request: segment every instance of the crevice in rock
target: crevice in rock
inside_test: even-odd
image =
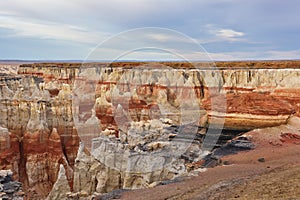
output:
[[[24,148],[22,138],[20,141],[19,139],[19,143],[20,159],[18,168],[19,170],[19,175],[20,183],[21,181],[24,185],[24,188],[27,188],[29,184],[28,182],[28,178],[26,170],[26,156],[24,154]]]

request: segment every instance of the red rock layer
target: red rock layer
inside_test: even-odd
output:
[[[10,135],[0,135],[0,169],[11,169],[14,174],[14,177],[17,181],[19,178],[19,168],[18,164],[20,160],[19,140],[17,136],[11,133],[8,134]]]
[[[171,76],[162,73],[158,73],[160,80],[151,75],[151,71],[144,76],[152,78],[149,84],[144,84],[144,78],[134,73],[125,78],[129,82],[122,85],[119,80],[124,75],[126,70],[137,68],[143,63],[136,63],[88,64],[82,67],[80,63],[71,64],[63,63],[21,65],[18,73],[23,76],[32,76],[40,78],[45,82],[45,90],[49,91],[51,98],[59,98],[47,104],[47,122],[49,130],[56,128],[58,133],[51,136],[50,132],[23,132],[28,120],[22,121],[21,125],[16,125],[17,120],[8,120],[9,130],[19,136],[24,136],[20,147],[20,164],[26,168],[25,173],[32,168],[36,175],[27,174],[28,185],[39,185],[46,182],[50,188],[57,175],[60,162],[67,168],[74,165],[78,147],[79,137],[72,120],[72,100],[67,96],[74,95],[73,84],[77,81],[80,91],[78,94],[80,99],[78,111],[82,114],[78,119],[86,123],[92,118],[95,122],[94,114],[100,121],[102,130],[108,129],[117,131],[121,124],[125,126],[131,120],[136,121],[159,118],[161,114],[160,105],[171,107],[175,111],[165,114],[176,123],[180,123],[180,115],[185,112],[194,116],[193,107],[181,111],[178,99],[189,105],[191,100],[198,102],[201,114],[199,121],[201,126],[207,126],[211,124],[225,121],[224,127],[228,129],[240,129],[244,130],[284,124],[291,115],[300,115],[300,90],[299,73],[300,61],[285,61],[283,62],[221,62],[216,64],[218,70],[214,70],[211,64],[187,63],[159,63],[176,70]],[[23,104],[24,108],[30,102],[13,100],[2,104],[8,108],[12,108],[19,111],[12,114],[20,113]],[[86,77],[78,77],[84,67],[98,67]],[[88,135],[88,130],[84,129],[80,134],[81,139],[85,136],[89,141],[95,135]],[[94,81],[92,76],[97,75],[97,71],[102,70],[103,79]],[[205,77],[218,80],[211,85],[205,82]],[[113,95],[116,84],[120,87],[117,95]],[[23,118],[29,118],[28,111],[22,113]],[[72,179],[72,173],[67,171],[68,178]],[[123,94],[129,91],[131,92],[130,97]],[[196,67],[200,67],[198,72],[192,70]],[[184,84],[188,82],[193,83],[189,86]],[[45,172],[47,177],[43,176],[41,172]],[[5,151],[8,157],[10,151]]]

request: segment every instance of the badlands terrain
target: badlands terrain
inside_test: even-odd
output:
[[[0,198],[31,199],[300,199],[300,167],[300,61],[246,61],[241,62],[193,63],[165,62],[155,63],[131,62],[109,63],[54,63],[0,64],[0,169],[10,171],[0,171]]]

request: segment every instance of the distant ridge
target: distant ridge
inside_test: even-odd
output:
[[[226,62],[224,63],[231,62],[277,62],[296,61],[300,61],[300,59],[266,59],[264,60],[118,60],[112,61],[118,63],[121,62],[171,62],[169,63],[176,62]],[[0,64],[21,64],[40,63],[95,63],[93,62],[100,63],[106,63],[111,62],[111,60],[27,60],[17,59],[13,60],[7,59],[2,59],[4,60],[0,60]]]

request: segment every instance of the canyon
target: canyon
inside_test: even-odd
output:
[[[8,71],[6,67],[0,68],[0,169],[11,170],[14,178],[22,183],[26,199],[71,199],[88,198],[120,189],[137,189],[153,187],[167,180],[173,180],[184,175],[188,175],[199,168],[203,159],[213,148],[242,133],[260,128],[275,127],[287,124],[292,117],[300,117],[300,61],[248,61],[240,62],[195,63],[163,62],[156,63],[138,62],[94,63],[45,63],[23,64]]]

